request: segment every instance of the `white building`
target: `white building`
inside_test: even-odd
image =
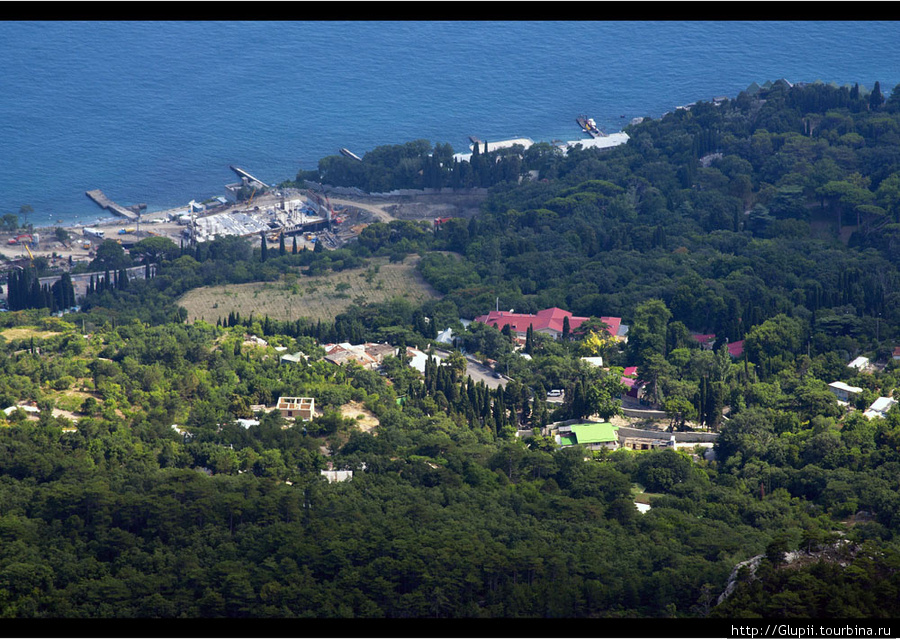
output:
[[[330,483],[348,481],[352,479],[353,474],[353,470],[321,470],[320,474],[325,477]]]
[[[843,402],[848,402],[853,400],[863,389],[859,387],[852,386],[840,381],[829,383],[829,388],[833,394],[837,397],[838,401]]]
[[[425,353],[417,349],[411,347],[407,347],[407,356],[409,359],[409,365],[416,370],[423,374],[425,371],[425,366],[429,356]]]
[[[888,412],[897,402],[892,397],[880,397],[864,412],[864,416],[870,419],[879,418],[885,418]]]
[[[848,367],[856,369],[860,371],[864,371],[868,368],[870,364],[870,360],[866,357],[860,356],[855,359],[848,364]]]
[[[297,364],[303,361],[307,361],[307,356],[300,351],[295,352],[297,353],[289,354],[285,354],[281,355],[280,359],[280,363],[286,365],[293,364]]]

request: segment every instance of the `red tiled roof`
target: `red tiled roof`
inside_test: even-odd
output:
[[[623,373],[624,377],[632,378],[636,377],[637,373],[637,366],[632,366],[624,368]]]
[[[727,344],[728,351],[731,356],[737,358],[741,356],[743,352],[744,340],[739,340],[741,341],[731,342]]]
[[[702,344],[714,343],[716,339],[716,334],[692,334],[691,336],[697,341]]]
[[[564,318],[568,317],[570,330],[574,332],[580,325],[589,319],[588,317],[580,317],[557,307],[541,310],[536,314],[528,314],[512,313],[504,311],[491,311],[486,315],[476,317],[475,321],[495,326],[500,329],[509,324],[511,331],[522,334],[526,333],[530,324],[534,331],[551,330],[562,334]],[[616,336],[622,318],[602,317],[601,320],[609,326],[609,332],[612,336]]]
[[[621,322],[621,318],[617,317],[610,317],[602,317],[599,319],[609,326],[608,332],[609,332],[611,336],[616,337],[620,328]]]

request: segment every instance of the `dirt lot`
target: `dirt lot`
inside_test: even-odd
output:
[[[357,207],[370,212],[380,221],[389,221],[393,219],[414,220],[432,220],[438,217],[458,217],[469,218],[478,213],[482,202],[487,198],[484,192],[465,193],[422,194],[411,196],[398,196],[394,198],[329,196],[332,205]]]
[[[341,413],[343,417],[356,420],[356,424],[362,432],[372,432],[379,424],[377,417],[365,408],[361,403],[353,401],[341,407]]]

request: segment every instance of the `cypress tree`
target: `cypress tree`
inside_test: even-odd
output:
[[[267,258],[267,245],[266,238],[264,233],[260,233],[261,239],[261,262],[265,262]]]
[[[876,81],[872,92],[869,97],[869,106],[870,110],[877,110],[881,107],[885,100],[885,99],[880,89],[880,83]]]
[[[298,250],[296,234],[294,237],[293,235],[292,248],[292,254],[297,254]]]
[[[283,257],[286,253],[286,251],[284,233],[282,232],[279,236],[279,255]]]

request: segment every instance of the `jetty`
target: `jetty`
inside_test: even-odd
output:
[[[135,212],[112,201],[100,190],[90,190],[85,192],[87,196],[102,208],[108,210],[113,213],[131,220],[137,220],[139,215]]]
[[[358,156],[346,148],[340,148],[340,153],[345,156],[358,161],[362,161],[362,159]]]
[[[257,178],[253,176],[243,169],[234,165],[230,165],[230,169],[236,173],[240,178],[246,178],[251,184],[255,182],[259,184],[263,188],[269,188],[269,185],[268,185]]]

